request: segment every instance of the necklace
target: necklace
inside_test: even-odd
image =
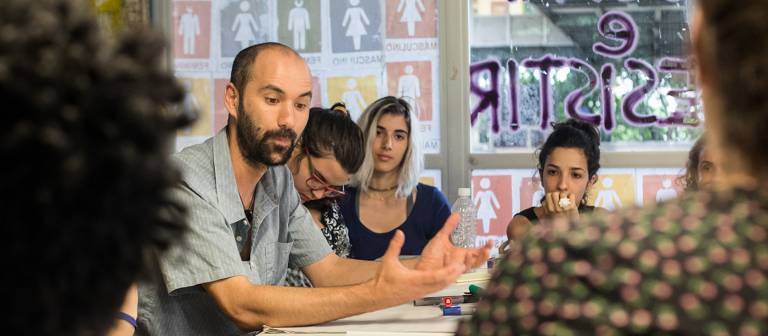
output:
[[[398,187],[397,183],[396,185],[386,188],[376,188],[372,186],[369,185],[368,188],[369,190],[377,192],[385,192],[394,190]]]
[[[253,203],[255,199],[255,195],[258,187],[258,182],[252,191],[250,199],[247,201],[243,200],[242,196],[240,197],[243,204],[243,210],[247,212],[248,211],[252,211]]]
[[[380,201],[386,201],[395,198],[395,194],[393,191],[397,188],[393,187],[392,188],[382,189],[375,189],[371,188],[368,192],[360,193],[361,197],[363,195],[371,199],[374,199]]]

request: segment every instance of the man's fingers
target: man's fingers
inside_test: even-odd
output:
[[[475,267],[482,265],[482,263],[489,259],[490,255],[490,252],[493,247],[493,243],[489,240],[484,247],[480,248],[480,256],[478,262],[480,263]]]
[[[458,224],[459,220],[459,215],[458,213],[454,213],[446,219],[442,228],[437,234],[436,236],[438,235],[442,235],[446,236],[446,238],[450,236],[450,235],[455,229]]]
[[[396,231],[389,243],[389,245],[382,258],[382,261],[391,261],[399,259],[400,252],[405,240],[404,235],[401,230],[396,230]]]
[[[484,244],[484,247],[476,248],[457,248],[452,252],[450,256],[446,256],[445,261],[446,265],[453,263],[463,263],[468,268],[475,268],[484,264],[488,259],[490,255],[490,251],[493,247],[493,242],[489,241]]]
[[[444,267],[429,273],[425,274],[423,278],[421,279],[423,284],[430,286],[439,286],[438,290],[443,288],[455,282],[458,277],[465,272],[466,268],[464,265],[457,263],[447,264],[446,267]]]
[[[490,253],[490,251],[493,247],[493,242],[491,241],[487,241],[484,247],[485,249],[485,253]]]
[[[477,263],[478,255],[475,251],[471,251],[465,254],[464,263],[470,268],[474,268]]]
[[[488,260],[490,254],[490,250],[493,246],[493,242],[487,242],[484,247],[473,249],[468,252],[466,259],[468,267],[474,268],[482,266],[484,262]]]

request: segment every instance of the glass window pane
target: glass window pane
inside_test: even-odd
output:
[[[550,130],[550,123],[573,117],[590,122],[600,127],[604,150],[621,150],[683,148],[699,135],[702,118],[693,79],[688,72],[689,62],[685,55],[688,41],[688,4],[686,0],[654,0],[632,1],[610,0],[533,0],[525,1],[473,0],[470,22],[470,75],[471,151],[475,153],[499,153],[531,150],[541,144]]]

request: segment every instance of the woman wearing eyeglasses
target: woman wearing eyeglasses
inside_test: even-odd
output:
[[[330,109],[312,108],[306,126],[290,160],[287,164],[293,175],[295,187],[303,203],[309,210],[315,222],[336,254],[341,257],[348,257],[350,253],[350,244],[347,230],[339,210],[338,199],[345,195],[344,187],[350,176],[360,168],[364,156],[362,131],[347,114],[343,104],[337,103]],[[288,285],[298,287],[312,287],[311,281],[298,269],[290,267],[286,279]]]
[[[361,168],[355,175],[342,204],[342,213],[346,221],[352,245],[352,257],[356,259],[374,260],[382,256],[397,229],[405,233],[405,242],[401,250],[401,255],[419,255],[429,240],[442,228],[443,224],[450,215],[450,207],[445,196],[436,188],[418,183],[423,164],[423,160],[418,133],[418,120],[407,102],[402,99],[389,96],[381,98],[370,105],[365,111],[358,122],[364,133],[366,154]]]

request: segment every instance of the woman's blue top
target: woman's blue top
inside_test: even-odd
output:
[[[379,233],[369,230],[360,220],[358,202],[358,189],[353,187],[346,189],[347,193],[341,203],[342,214],[348,228],[350,241],[352,248],[351,257],[355,259],[374,260],[383,256],[396,229],[402,230],[405,235],[405,242],[401,250],[401,255],[420,255],[423,249],[430,239],[442,228],[444,223],[451,214],[450,206],[444,194],[434,187],[419,183],[417,187],[415,203],[408,207],[410,210],[404,223],[389,232]],[[408,200],[412,200],[411,195]]]

